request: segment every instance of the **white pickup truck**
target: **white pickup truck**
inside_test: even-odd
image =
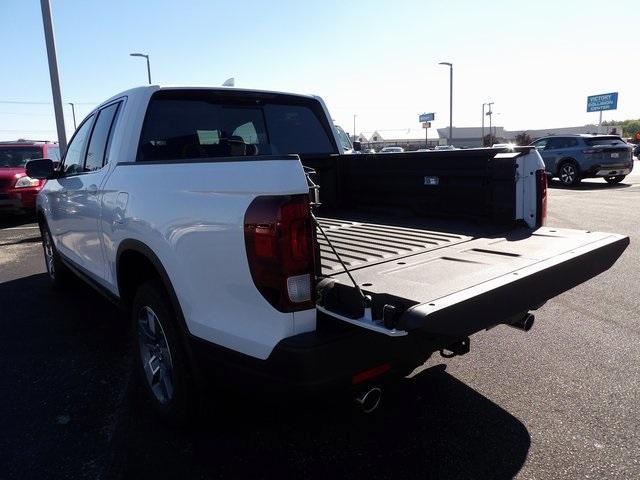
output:
[[[218,88],[165,88],[150,86],[125,91],[100,105],[79,126],[59,167],[47,159],[30,161],[26,174],[48,181],[36,200],[47,270],[54,287],[63,284],[71,271],[130,311],[138,346],[137,367],[148,395],[159,412],[171,419],[186,419],[204,384],[238,380],[263,388],[306,391],[351,389],[367,411],[377,407],[383,382],[408,373],[437,351],[446,356],[468,353],[470,334],[504,323],[528,331],[534,318],[529,312],[555,296],[608,269],[628,246],[629,238],[615,234],[545,227],[547,185],[543,162],[535,148],[485,149],[379,155],[344,155],[328,112],[321,98],[274,92]]]

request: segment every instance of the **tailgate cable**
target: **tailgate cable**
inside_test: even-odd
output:
[[[371,305],[372,299],[370,295],[365,295],[353,277],[351,273],[331,242],[328,236],[325,232],[317,218],[312,212],[311,214],[312,220],[319,230],[327,242],[333,253],[340,263],[362,300],[364,311],[364,318],[369,321],[372,321],[372,314]]]
[[[357,291],[362,300],[364,311],[364,319],[371,322],[373,321],[371,304],[372,300],[371,296],[365,295],[357,283],[346,265],[336,250],[317,218],[313,213],[313,209],[320,206],[319,195],[319,186],[312,180],[311,175],[316,175],[315,169],[305,166],[303,168],[310,191],[310,204],[311,210],[310,215],[315,225],[319,230],[327,242],[329,246]]]

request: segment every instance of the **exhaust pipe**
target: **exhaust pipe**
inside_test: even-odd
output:
[[[519,320],[509,325],[514,328],[518,329],[522,331],[527,332],[533,327],[535,317],[532,313],[528,313]]]
[[[365,390],[355,397],[356,402],[363,412],[367,414],[371,413],[379,407],[381,400],[382,396],[382,392],[381,388],[377,387],[373,387]]]

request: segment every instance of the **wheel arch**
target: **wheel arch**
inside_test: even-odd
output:
[[[176,315],[177,325],[181,340],[189,361],[189,365],[199,384],[201,377],[189,339],[190,335],[182,309],[173,285],[167,272],[159,258],[149,246],[139,240],[131,239],[124,239],[118,246],[116,257],[116,284],[121,303],[127,310],[131,307],[137,288],[144,282],[155,278],[159,279],[169,297],[169,301]]]

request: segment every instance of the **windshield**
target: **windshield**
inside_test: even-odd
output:
[[[349,137],[343,129],[338,125],[334,125],[339,138],[340,143],[344,151],[345,150],[350,150],[353,148]]]
[[[31,146],[27,147],[0,147],[0,167],[24,167],[28,161],[34,159],[42,158],[42,149],[40,148]]]

